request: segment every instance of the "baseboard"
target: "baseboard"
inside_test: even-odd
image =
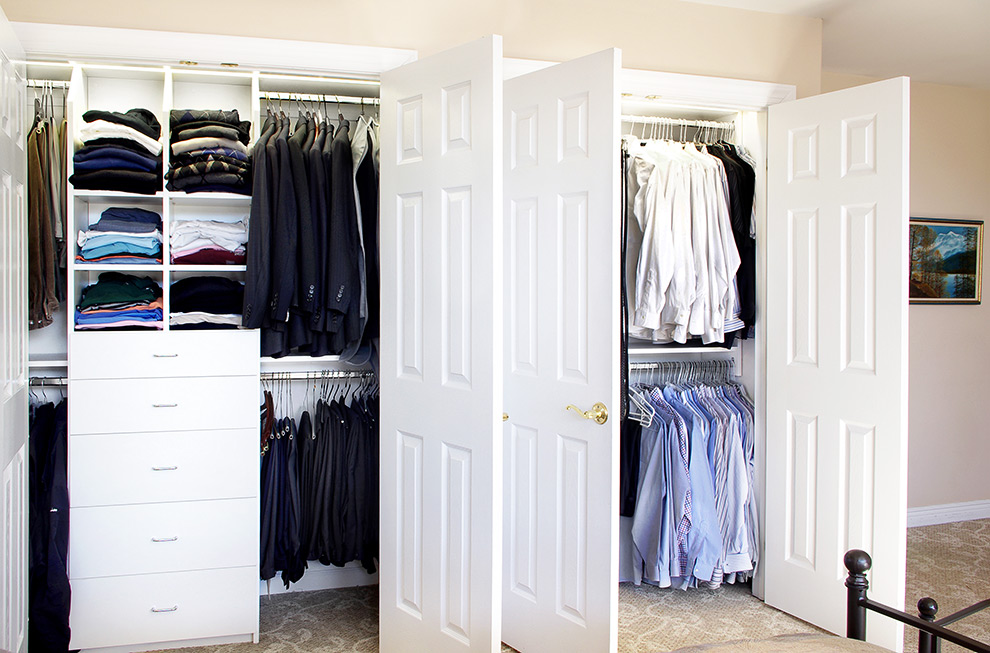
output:
[[[955,522],[990,518],[990,500],[979,500],[967,502],[911,508],[907,512],[907,527],[927,526]]]
[[[325,566],[317,562],[310,562],[308,568],[298,583],[292,583],[287,590],[279,575],[271,579],[270,585],[262,580],[260,584],[260,594],[262,595],[341,588],[378,584],[378,574],[369,574],[358,562],[351,562],[343,567]]]

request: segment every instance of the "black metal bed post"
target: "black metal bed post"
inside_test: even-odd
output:
[[[941,653],[940,639],[935,635],[919,630],[919,642],[918,649],[919,653]],[[919,600],[917,605],[920,617],[924,620],[930,623],[934,622],[938,610],[938,606],[936,601],[928,596]]]
[[[866,641],[866,621],[867,609],[860,603],[866,599],[869,584],[865,574],[872,566],[871,557],[865,551],[854,549],[847,552],[844,557],[844,563],[849,573],[845,582],[847,589],[847,638],[862,641]]]

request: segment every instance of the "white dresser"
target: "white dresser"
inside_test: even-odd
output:
[[[212,641],[256,640],[258,631],[258,422],[259,344],[257,331],[170,331],[166,332],[74,333],[70,343],[69,481],[71,530],[68,570],[73,594],[71,618],[72,648],[133,647],[207,638]]]

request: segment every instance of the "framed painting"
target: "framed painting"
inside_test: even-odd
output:
[[[910,303],[977,304],[981,303],[982,275],[983,221],[918,218],[910,218]]]

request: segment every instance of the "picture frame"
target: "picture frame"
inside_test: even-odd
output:
[[[983,220],[960,220],[940,218],[921,218],[911,217],[910,222],[910,263],[909,302],[913,304],[981,304],[982,281]]]

